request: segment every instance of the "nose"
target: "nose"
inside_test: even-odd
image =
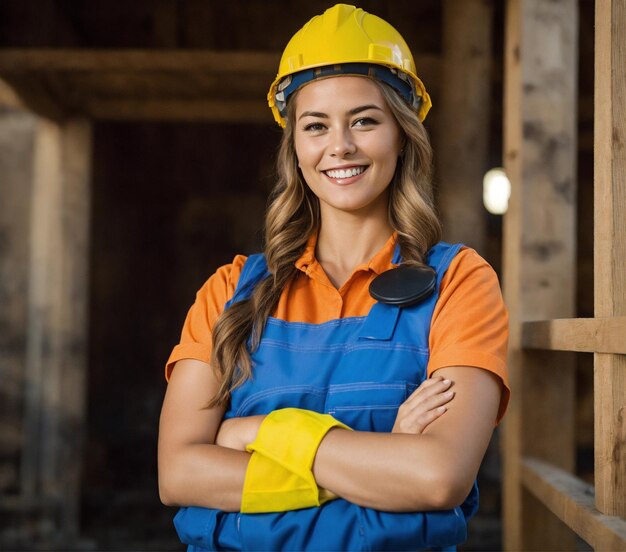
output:
[[[331,134],[330,154],[334,157],[343,158],[356,152],[356,147],[349,129],[345,128],[337,128]]]

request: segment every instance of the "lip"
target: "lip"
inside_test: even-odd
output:
[[[356,167],[368,167],[368,165],[363,163],[353,163],[353,164],[337,166],[330,167],[323,169],[321,170],[323,171],[336,170],[343,170]]]
[[[369,165],[359,164],[352,164],[348,165],[340,166],[325,169],[321,171],[322,173],[330,182],[342,185],[346,185],[356,181],[360,178],[366,173],[369,168]],[[357,167],[364,167],[364,171],[354,176],[343,178],[334,178],[328,175],[326,171],[345,170]]]

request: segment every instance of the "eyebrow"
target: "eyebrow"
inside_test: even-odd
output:
[[[348,111],[348,115],[355,115],[364,111],[372,109],[383,111],[382,108],[374,104],[368,104],[356,107]],[[322,112],[310,111],[304,111],[297,120],[299,120],[307,116],[320,118],[327,119],[328,115]]]

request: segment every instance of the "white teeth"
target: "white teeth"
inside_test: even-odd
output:
[[[355,167],[348,169],[332,170],[324,171],[329,177],[338,179],[342,179],[355,176],[364,172],[366,167],[360,166],[362,167]]]

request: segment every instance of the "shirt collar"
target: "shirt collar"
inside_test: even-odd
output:
[[[392,262],[398,232],[394,232],[390,237],[385,244],[369,261],[357,266],[354,271],[363,270],[370,270],[377,274],[379,274],[396,266]],[[315,250],[319,233],[315,232],[309,238],[304,251],[301,256],[295,263],[296,268],[308,274],[311,270],[318,262],[315,256]]]

